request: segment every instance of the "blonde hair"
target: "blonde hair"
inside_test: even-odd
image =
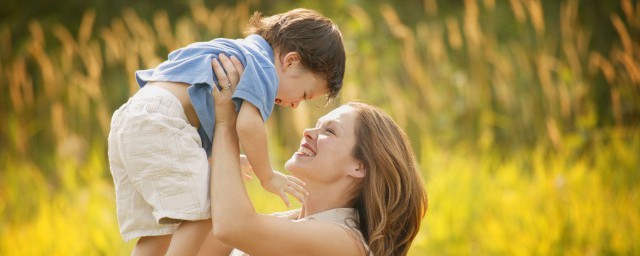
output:
[[[365,177],[356,189],[353,204],[359,215],[358,225],[373,255],[406,255],[414,238],[417,234],[422,220],[428,208],[428,200],[416,162],[413,151],[405,133],[387,114],[377,107],[361,102],[351,102],[347,104],[358,112],[355,131],[356,143],[353,152],[354,157],[363,163],[366,173]]]

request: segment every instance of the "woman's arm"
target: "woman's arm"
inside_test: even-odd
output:
[[[215,88],[213,94],[215,100],[216,122],[212,155],[216,159],[212,164],[211,189],[213,224],[213,231],[216,237],[226,244],[230,245],[252,255],[364,255],[362,244],[358,238],[340,226],[326,222],[316,221],[293,222],[293,221],[276,217],[257,214],[244,187],[239,161],[239,144],[235,124],[236,113],[231,100],[232,90],[225,90],[219,91]],[[297,189],[288,192],[296,193]]]

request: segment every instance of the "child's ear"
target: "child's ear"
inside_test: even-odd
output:
[[[301,59],[299,53],[295,52],[290,52],[284,55],[282,63],[283,67],[282,66],[283,71],[285,71],[289,68],[293,66],[295,66],[300,63]]]

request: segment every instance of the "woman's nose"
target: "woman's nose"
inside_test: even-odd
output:
[[[315,138],[315,134],[314,133],[315,129],[308,128],[310,129],[305,129],[303,133],[303,136],[308,139],[313,140]]]

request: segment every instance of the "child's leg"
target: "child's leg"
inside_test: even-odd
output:
[[[150,236],[140,237],[135,246],[131,254],[133,256],[139,256],[164,255],[168,248],[171,241],[171,235],[164,235],[162,236]]]
[[[199,255],[229,255],[231,248],[215,239],[211,231],[212,224],[210,219],[200,221],[185,221],[181,224],[173,235],[153,236],[141,237],[137,242],[131,256],[160,255],[196,255],[199,251]]]
[[[176,255],[196,255],[199,251],[208,233],[210,233],[212,226],[210,218],[209,220],[193,221],[183,221],[173,235],[171,242],[166,254],[167,256]]]

